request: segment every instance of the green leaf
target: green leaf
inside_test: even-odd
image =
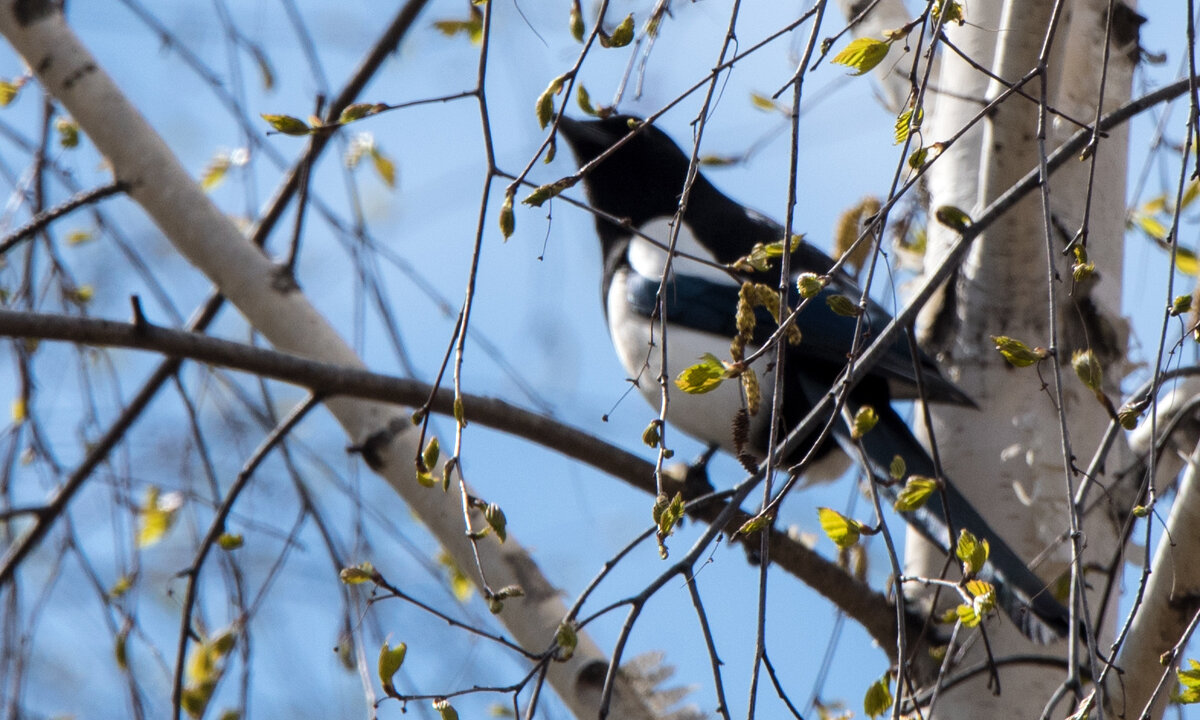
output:
[[[872,406],[868,405],[864,405],[859,408],[854,417],[851,430],[851,437],[855,440],[860,440],[869,432],[873,429],[878,422],[879,416]]]
[[[0,80],[0,107],[6,107],[14,101],[24,83],[21,79],[13,81]]]
[[[890,42],[865,37],[856,39],[832,59],[833,63],[848,66],[854,70],[854,75],[861,75],[871,70],[884,60],[890,48]]]
[[[933,17],[938,18],[944,16],[943,23],[947,24],[951,23],[955,23],[960,26],[964,25],[965,19],[962,5],[955,0],[938,0],[933,9]]]
[[[347,124],[378,113],[387,109],[388,105],[380,103],[354,103],[349,105],[340,113],[338,121],[341,124]]]
[[[573,0],[570,11],[569,24],[570,35],[578,42],[582,42],[584,33],[584,24],[581,11],[580,0]]]
[[[1080,381],[1092,391],[1101,391],[1103,376],[1102,366],[1091,349],[1074,351],[1071,362],[1072,367]]]
[[[821,527],[828,537],[841,549],[846,549],[856,544],[860,537],[862,529],[861,523],[846,517],[836,511],[826,507],[818,507],[818,514]]]
[[[826,297],[826,304],[835,314],[846,317],[857,317],[863,313],[862,308],[857,304],[844,295],[838,294]]]
[[[214,156],[209,162],[201,174],[200,181],[201,189],[207,192],[219,186],[232,166],[232,162],[228,153],[221,152]]]
[[[960,232],[965,231],[972,223],[970,216],[964,211],[954,206],[945,205],[937,208],[935,212],[935,217],[938,222],[950,228]]]
[[[458,720],[459,717],[457,712],[450,704],[448,700],[444,699],[439,699],[432,703],[433,708],[439,713],[441,720]]]
[[[736,535],[743,536],[751,535],[762,531],[768,528],[773,522],[776,517],[772,514],[761,514],[753,517],[743,523],[736,533]]]
[[[797,279],[797,288],[802,298],[809,299],[818,295],[827,285],[829,281],[827,277],[818,275],[811,272],[800,273]]]
[[[370,150],[373,166],[377,174],[389,188],[394,188],[396,184],[396,170],[394,162],[389,157],[376,147],[373,146]]]
[[[892,480],[900,480],[905,476],[907,468],[904,459],[899,455],[895,455],[892,460],[889,467],[889,475]]]
[[[752,106],[759,110],[766,112],[786,114],[790,114],[790,109],[764,95],[756,92],[751,94],[751,100]]]
[[[522,200],[523,203],[534,207],[539,207],[547,200],[557,196],[574,185],[578,182],[578,178],[574,177],[568,177],[539,187],[534,190]]]
[[[986,563],[989,555],[990,547],[986,539],[979,539],[967,530],[961,529],[956,548],[956,556],[963,565],[965,574],[974,574],[979,572]]]
[[[1187,185],[1182,196],[1180,204],[1181,209],[1185,209],[1195,201],[1200,194],[1200,180],[1193,179]]]
[[[869,687],[864,697],[864,711],[869,717],[874,718],[886,713],[893,703],[893,699],[890,689],[890,676],[886,674]]]
[[[1189,670],[1177,669],[1176,674],[1178,681],[1185,690],[1176,696],[1177,701],[1182,704],[1194,704],[1200,701],[1200,663],[1193,659],[1188,658]]]
[[[498,220],[504,241],[507,241],[512,235],[515,229],[515,217],[513,209],[514,192],[511,189],[505,196],[499,215]]]
[[[1030,348],[1020,340],[1006,336],[991,336],[992,341],[1005,360],[1015,367],[1027,367],[1041,361],[1048,356],[1048,351],[1042,348]]]
[[[422,453],[421,459],[426,468],[432,468],[436,465],[440,455],[440,447],[437,436],[431,437]]]
[[[592,116],[597,116],[598,113],[591,103],[589,94],[583,84],[580,82],[577,86],[577,102],[581,110],[586,114]]]
[[[79,130],[79,126],[73,119],[65,117],[58,117],[55,122],[55,128],[59,136],[60,145],[65,148],[74,148],[78,146],[80,138]]]
[[[407,649],[406,644],[402,642],[391,648],[385,641],[380,650],[377,668],[382,687],[389,694],[395,693],[393,678],[403,664]]]
[[[1191,294],[1178,295],[1173,301],[1170,311],[1170,316],[1180,316],[1190,311],[1192,307],[1193,297]]]
[[[506,517],[499,505],[495,503],[489,503],[484,512],[484,516],[485,520],[495,533],[502,543],[506,540]]]
[[[563,76],[557,76],[551,82],[538,98],[535,105],[535,114],[540,127],[544,130],[554,118],[554,96],[562,91],[563,83]]]
[[[1200,275],[1200,264],[1195,253],[1182,247],[1176,247],[1176,269],[1186,275],[1193,277]]]
[[[564,662],[570,659],[575,651],[578,641],[578,636],[574,624],[568,621],[562,621],[556,630],[555,639],[558,651],[555,659],[560,662]]]
[[[708,353],[703,356],[700,362],[686,368],[678,374],[674,381],[676,386],[681,390],[689,394],[702,394],[710,392],[718,387],[727,376],[724,364],[714,355]]]
[[[460,603],[466,602],[473,595],[474,586],[470,579],[462,570],[451,555],[443,551],[438,556],[437,560],[447,571],[451,591]]]
[[[620,48],[626,46],[632,42],[634,35],[634,26],[633,15],[629,14],[613,31],[610,35],[606,36],[601,34],[600,39],[600,43],[603,47],[610,48]]]
[[[910,477],[898,495],[894,505],[895,510],[899,512],[908,512],[922,507],[930,497],[939,487],[935,479],[915,475]]]
[[[242,534],[221,533],[217,541],[220,548],[227,551],[231,551],[240,548],[244,545],[244,538]]]
[[[144,548],[158,543],[172,526],[178,511],[183,505],[183,495],[176,492],[161,494],[158,488],[151,486],[147,491],[146,497],[138,513],[139,527],[136,539],[138,548]]]
[[[1095,264],[1089,261],[1086,249],[1081,244],[1077,244],[1073,248],[1074,261],[1072,265],[1072,275],[1075,282],[1081,282],[1095,273]]]
[[[473,4],[470,8],[470,14],[466,20],[443,20],[434,22],[434,27],[448,37],[452,37],[462,34],[466,35],[472,44],[478,44],[482,38],[482,12]]]
[[[339,578],[342,583],[350,585],[361,584],[367,582],[373,582],[382,578],[370,562],[364,562],[355,566],[343,568],[339,572]]]
[[[281,133],[294,136],[301,136],[309,134],[312,130],[307,123],[300,119],[289,115],[261,114],[260,116],[275,130]]]
[[[923,108],[917,112],[915,122],[913,119],[913,111],[910,107],[898,116],[895,124],[894,141],[896,145],[903,144],[908,138],[910,133],[910,129],[919,130],[923,120]]]
[[[658,536],[662,538],[670,535],[677,524],[684,516],[684,500],[681,492],[677,492],[673,498],[667,499],[665,495],[658,496],[652,510],[652,517],[657,527]]]
[[[982,621],[982,615],[977,612],[973,604],[964,604],[957,605],[955,610],[958,620],[965,626],[969,628],[977,627]]]

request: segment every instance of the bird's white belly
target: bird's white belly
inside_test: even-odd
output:
[[[728,361],[730,339],[673,325],[667,334],[668,421],[671,426],[700,441],[715,443],[728,452],[735,453],[732,426],[737,411],[743,407],[741,384],[737,379],[727,380],[714,390],[704,394],[688,394],[678,389],[673,381],[678,372],[697,362],[706,352]],[[610,334],[622,364],[650,405],[657,409],[661,403],[661,390],[657,380],[662,363],[661,329],[658,322],[634,312],[625,300],[628,268],[616,271],[606,302]],[[765,425],[773,385],[771,377],[764,375],[765,362],[756,363],[764,404],[758,413],[751,418],[750,439],[757,438]]]

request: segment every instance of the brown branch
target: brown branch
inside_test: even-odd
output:
[[[420,406],[432,397],[429,409],[440,414],[453,414],[454,390],[446,388],[433,393],[427,383],[318,362],[297,356],[186,331],[159,327],[144,322],[137,324],[67,316],[0,310],[0,335],[150,351],[171,357],[167,364],[177,367],[184,358],[298,385],[318,395],[358,397],[407,406]],[[462,401],[469,420],[548,447],[567,457],[588,464],[651,495],[656,494],[653,464],[580,430],[553,419],[494,398],[465,394]],[[817,591],[862,625],[891,656],[895,652],[896,618],[891,601],[826,558],[777,530],[771,532],[770,561]],[[727,502],[713,501],[698,504],[690,516],[711,523],[726,510]],[[20,558],[12,555],[26,544],[24,537],[13,545],[0,563],[0,586],[9,578]],[[728,538],[753,515],[736,510],[722,528]],[[67,500],[61,488],[49,505],[37,510],[38,517],[57,515]],[[665,477],[667,493],[686,491],[682,480]],[[737,541],[758,551],[759,536],[737,535]]]

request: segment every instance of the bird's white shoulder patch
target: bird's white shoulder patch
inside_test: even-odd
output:
[[[667,257],[666,247],[670,238],[671,225],[670,218],[663,217],[654,219],[644,224],[639,230],[656,241],[659,245],[635,235],[630,242],[628,257],[630,264],[637,273],[648,278],[657,279],[662,277]],[[715,262],[712,253],[698,242],[687,223],[683,221],[677,235],[675,249],[677,254],[672,264],[675,272],[725,284],[734,284],[731,278],[724,271],[705,262],[699,262],[691,258]]]

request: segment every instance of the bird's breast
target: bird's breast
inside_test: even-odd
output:
[[[659,408],[661,401],[661,389],[657,379],[663,366],[665,341],[666,377],[668,381],[668,422],[684,433],[702,442],[715,444],[735,454],[732,427],[736,414],[744,405],[740,382],[728,379],[714,390],[704,394],[687,394],[676,387],[673,380],[681,370],[699,361],[708,352],[723,360],[730,359],[730,338],[671,324],[664,334],[659,321],[637,310],[629,296],[631,267],[617,269],[607,294],[607,315],[612,342],[622,364],[642,395],[652,407]],[[763,434],[768,414],[765,406],[751,419],[750,438],[758,438]],[[759,374],[763,397],[769,402],[773,385],[772,380],[764,370],[766,362],[757,362],[754,368]]]

